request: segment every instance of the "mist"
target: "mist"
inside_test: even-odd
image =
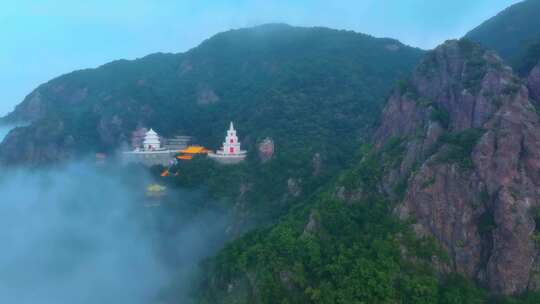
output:
[[[0,125],[0,142],[2,142],[5,137],[9,132],[10,130],[14,128],[14,126],[8,125]]]
[[[0,303],[36,304],[85,303],[186,303],[200,261],[220,248],[223,239],[222,232],[226,223],[225,217],[215,212],[196,207],[206,205],[207,201],[203,192],[181,191],[167,192],[167,197],[156,201],[147,197],[145,191],[146,187],[152,180],[142,169],[110,168],[100,168],[89,162],[81,162],[48,169],[1,169],[0,174],[0,239],[3,245],[0,251]]]

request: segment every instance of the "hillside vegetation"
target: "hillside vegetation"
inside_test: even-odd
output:
[[[346,203],[334,195],[331,188],[301,203],[277,224],[268,228],[255,230],[225,246],[218,255],[205,263],[204,275],[193,302],[204,304],[217,303],[320,303],[335,304],[361,303],[454,304],[462,303],[485,304],[489,303],[510,304],[529,304],[538,303],[539,294],[532,293],[517,297],[493,296],[470,280],[458,274],[446,271],[451,258],[434,238],[428,236],[420,238],[414,233],[411,225],[414,221],[401,221],[392,214],[395,204],[377,194],[375,188],[383,174],[380,163],[396,154],[396,147],[390,143],[379,155],[367,146],[358,164],[342,173],[340,178],[342,182],[354,175],[354,179],[367,189],[364,199]]]
[[[221,33],[183,54],[156,54],[134,61],[117,61],[92,70],[78,71],[55,79],[37,88],[5,120],[27,120],[31,125],[13,130],[0,146],[1,163],[42,165],[97,152],[112,153],[129,140],[130,132],[140,126],[151,127],[167,137],[180,133],[194,136],[197,143],[217,149],[230,120],[234,121],[244,148],[250,151],[246,163],[226,168],[199,156],[174,168],[179,174],[160,178],[162,168],[152,167],[153,174],[166,186],[207,190],[214,204],[233,215],[233,223],[224,233],[234,238],[217,255],[207,260],[192,299],[199,303],[445,303],[538,303],[539,295],[535,293],[538,249],[534,242],[536,213],[532,217],[529,209],[540,202],[534,189],[540,184],[537,150],[540,145],[540,122],[521,81],[497,56],[467,39],[450,41],[427,53],[390,39],[381,39],[353,32],[273,24]],[[535,60],[534,41],[540,31],[540,25],[531,12],[538,12],[538,1],[526,1],[512,7],[467,34],[488,48],[495,49],[509,62],[525,65]],[[260,159],[256,145],[269,136],[275,142],[276,152],[267,162]]]
[[[492,18],[486,21],[474,29],[467,33],[465,37],[481,44],[486,48],[494,50],[510,64],[521,69],[523,64],[523,58],[530,52],[529,49],[540,40],[540,20],[537,15],[540,11],[540,1],[536,0],[525,0],[507,8]]]
[[[77,71],[57,78],[39,87],[24,100],[5,120],[32,120],[31,126],[14,130],[0,146],[0,160],[5,163],[45,164],[96,152],[113,152],[129,139],[131,132],[138,126],[152,127],[162,135],[169,136],[180,133],[193,136],[196,142],[215,150],[220,146],[230,121],[234,121],[244,148],[250,152],[247,164],[229,172],[209,175],[211,163],[199,162],[184,170],[177,183],[195,186],[214,185],[216,197],[234,203],[243,202],[249,210],[261,205],[266,211],[257,214],[273,214],[283,209],[274,205],[288,206],[288,201],[308,193],[330,178],[353,157],[357,146],[370,136],[387,94],[394,82],[408,74],[424,52],[407,46],[395,40],[377,38],[348,31],[340,31],[324,28],[304,28],[278,24],[271,24],[252,28],[228,31],[214,36],[188,52],[180,54],[156,54],[134,61],[116,61],[96,69]],[[266,137],[274,139],[276,152],[269,162],[261,164],[258,158],[256,144]]]
[[[518,197],[534,192],[529,186],[538,182],[524,172],[536,172],[532,154],[503,152],[512,149],[522,149],[515,143],[521,141],[524,150],[533,151],[539,144],[540,122],[517,77],[497,57],[469,40],[446,42],[426,55],[409,80],[397,85],[383,113],[373,146],[363,145],[353,163],[330,183],[297,205],[274,226],[254,231],[230,243],[215,257],[208,261],[199,294],[200,303],[526,303],[538,303],[540,294],[535,293],[536,271],[532,262],[538,251],[528,230],[519,228],[532,226],[535,220],[529,218],[526,200]],[[507,172],[519,172],[523,175],[512,184],[512,195],[505,196]],[[523,164],[512,164],[512,155],[523,155]],[[492,161],[491,150],[499,166],[484,164]],[[497,174],[481,170],[509,170]],[[514,170],[512,166],[528,168],[522,171]],[[500,136],[491,142],[486,136]],[[482,176],[489,176],[490,180],[482,181]],[[495,142],[496,148],[485,147]]]

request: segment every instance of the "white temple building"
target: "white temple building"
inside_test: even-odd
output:
[[[242,161],[246,158],[247,154],[246,150],[241,150],[241,145],[239,141],[235,130],[232,121],[230,127],[225,138],[222,148],[214,153],[209,151],[208,157],[220,163],[225,164],[236,164]]]
[[[143,143],[143,147],[144,151],[154,151],[161,150],[161,142],[159,137],[157,133],[152,129],[150,129],[145,135],[145,137]]]
[[[142,147],[136,147],[133,151],[129,151],[123,152],[124,159],[128,162],[136,162],[141,163],[147,166],[160,165],[167,166],[174,162],[175,158],[176,151],[172,150],[162,147],[161,140],[158,134],[151,128],[145,135],[143,140]]]

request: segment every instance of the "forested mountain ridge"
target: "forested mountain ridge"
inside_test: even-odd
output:
[[[302,303],[539,303],[540,278],[539,247],[540,208],[538,204],[540,133],[540,123],[536,107],[540,90],[540,63],[534,38],[522,45],[524,35],[534,34],[538,2],[527,1],[516,8],[526,10],[530,18],[515,22],[522,35],[498,36],[488,21],[485,34],[502,38],[494,44],[482,47],[467,39],[448,41],[426,55],[408,80],[399,82],[388,101],[372,146],[363,146],[355,164],[341,173],[337,181],[293,210],[277,224],[267,229],[257,230],[231,243],[207,264],[208,274],[202,284],[200,297],[203,303],[274,303],[284,301]],[[502,49],[506,42],[515,48]],[[501,52],[506,62],[502,61],[496,52]],[[508,63],[512,64],[517,72],[513,72]]]
[[[196,142],[215,150],[222,142],[224,133],[230,121],[234,121],[244,148],[249,151],[248,162],[231,170],[223,170],[204,160],[197,160],[185,165],[184,172],[171,183],[196,187],[208,186],[216,199],[228,202],[243,219],[235,221],[241,226],[243,221],[261,222],[256,215],[271,219],[288,210],[291,201],[308,195],[340,170],[354,157],[357,147],[371,135],[387,94],[394,82],[408,74],[424,52],[404,45],[394,39],[381,39],[358,33],[321,28],[294,27],[282,24],[270,24],[252,28],[233,30],[216,35],[190,51],[180,54],[154,54],[135,61],[115,61],[99,68],[73,72],[50,81],[33,91],[5,120],[31,120],[29,126],[14,129],[0,146],[0,162],[7,164],[41,165],[75,158],[96,152],[112,153],[129,140],[132,131],[139,126],[151,127],[164,136],[182,134],[194,136]],[[258,156],[258,143],[267,136],[273,140],[276,148],[271,160],[262,164]]]
[[[356,164],[343,172],[333,185],[293,210],[275,226],[253,232],[231,243],[207,264],[210,270],[201,290],[203,303],[278,303],[282,301],[307,303],[522,303],[503,296],[531,293],[523,298],[523,303],[537,303],[540,280],[538,274],[539,197],[536,190],[540,184],[538,177],[540,158],[540,122],[526,88],[497,55],[468,40],[448,41],[426,55],[409,80],[400,82],[389,99],[376,134],[373,146],[364,146]]]
[[[65,154],[115,150],[120,142],[128,140],[128,133],[140,125],[150,126],[166,136],[179,131],[194,136],[203,144],[213,146],[220,142],[221,132],[230,120],[236,121],[240,131],[247,139],[248,146],[262,136],[275,136],[277,141],[301,135],[309,144],[319,145],[333,137],[344,137],[356,140],[360,137],[358,130],[372,122],[382,105],[386,93],[393,82],[407,74],[423,52],[406,46],[393,39],[380,39],[357,33],[320,28],[298,28],[277,23],[253,28],[228,31],[214,36],[188,52],[180,54],[156,54],[134,61],[116,61],[95,69],[77,71],[50,81],[32,92],[5,120],[29,120],[33,122],[28,128],[15,131],[6,140],[0,149],[0,159],[11,162],[39,163],[55,160],[55,156],[42,146],[27,147],[24,143],[32,140],[54,142],[56,147]],[[15,154],[9,147],[16,141],[18,148]],[[40,132],[45,127],[53,132]]]
[[[540,58],[540,19],[537,17],[540,12],[540,0],[525,0],[509,7],[480,25],[466,34],[466,38],[478,42],[486,48],[494,50],[523,76],[529,73],[531,68],[537,63]]]

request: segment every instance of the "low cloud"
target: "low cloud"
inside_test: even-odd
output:
[[[13,126],[9,125],[0,125],[0,142],[2,142],[5,137],[9,132],[10,130],[14,128]]]
[[[92,163],[78,163],[48,170],[4,169],[0,175],[0,239],[3,245],[0,251],[0,303],[36,304],[85,303],[186,303],[191,282],[200,261],[217,250],[221,243],[225,219],[216,213],[193,206],[206,203],[203,193],[183,192],[168,193],[167,199],[149,201],[145,194],[145,186],[152,180],[141,170],[133,169],[129,172],[120,168],[96,168]]]

